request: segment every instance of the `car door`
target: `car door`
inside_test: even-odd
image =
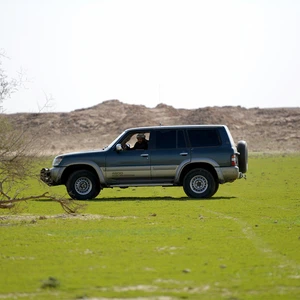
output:
[[[151,181],[149,150],[135,150],[131,149],[121,151],[117,151],[116,146],[107,153],[106,160],[106,165],[105,169],[106,179],[107,183],[111,185],[126,185],[126,184],[130,185],[148,183]]]
[[[151,174],[153,182],[173,183],[177,170],[183,165],[190,161],[190,150],[187,146],[185,137],[184,130],[180,129],[157,129],[155,132],[155,137],[154,148],[151,152]]]
[[[222,145],[222,141],[218,131],[216,128],[191,128],[187,130],[188,140],[190,144],[191,148],[191,158],[193,161],[206,160],[207,162],[211,159],[210,163],[214,164],[214,160],[221,161],[224,157],[223,152],[224,154],[225,148],[220,152],[220,148]],[[228,156],[224,155],[227,160],[227,165],[232,153],[228,151]]]

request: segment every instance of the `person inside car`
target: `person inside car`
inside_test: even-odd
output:
[[[147,150],[148,148],[148,139],[147,141],[144,133],[140,133],[138,134],[137,135],[137,141],[132,149],[133,150]]]

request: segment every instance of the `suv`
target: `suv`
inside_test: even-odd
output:
[[[103,188],[142,186],[182,186],[187,196],[194,198],[211,198],[217,191],[220,184],[231,182],[244,177],[248,167],[248,153],[246,141],[240,141],[236,146],[226,125],[184,125],[182,126],[166,126],[144,127],[127,129],[108,146],[102,150],[63,154],[54,158],[52,169],[42,169],[40,173],[41,180],[50,186],[65,185],[71,198],[81,200],[94,199]]]

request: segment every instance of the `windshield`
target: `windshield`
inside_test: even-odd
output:
[[[109,145],[104,147],[103,150],[106,149],[108,149],[112,147],[116,142],[125,132],[125,131],[118,136],[117,137],[117,138],[112,141]]]

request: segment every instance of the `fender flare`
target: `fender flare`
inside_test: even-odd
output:
[[[190,165],[197,164],[206,164],[211,166],[215,171],[219,180],[219,182],[223,182],[224,180],[223,174],[221,171],[219,164],[215,161],[211,159],[207,158],[200,158],[198,159],[186,160],[181,163],[178,167],[176,171],[174,182],[177,183],[179,183],[182,172],[184,169],[186,167]]]
[[[70,167],[74,167],[78,165],[85,165],[90,167],[93,168],[97,175],[101,185],[106,185],[105,177],[102,168],[99,167],[95,162],[87,160],[80,160],[73,163],[71,163],[63,167],[65,168],[63,172],[64,172]],[[63,174],[62,175],[63,177]]]

